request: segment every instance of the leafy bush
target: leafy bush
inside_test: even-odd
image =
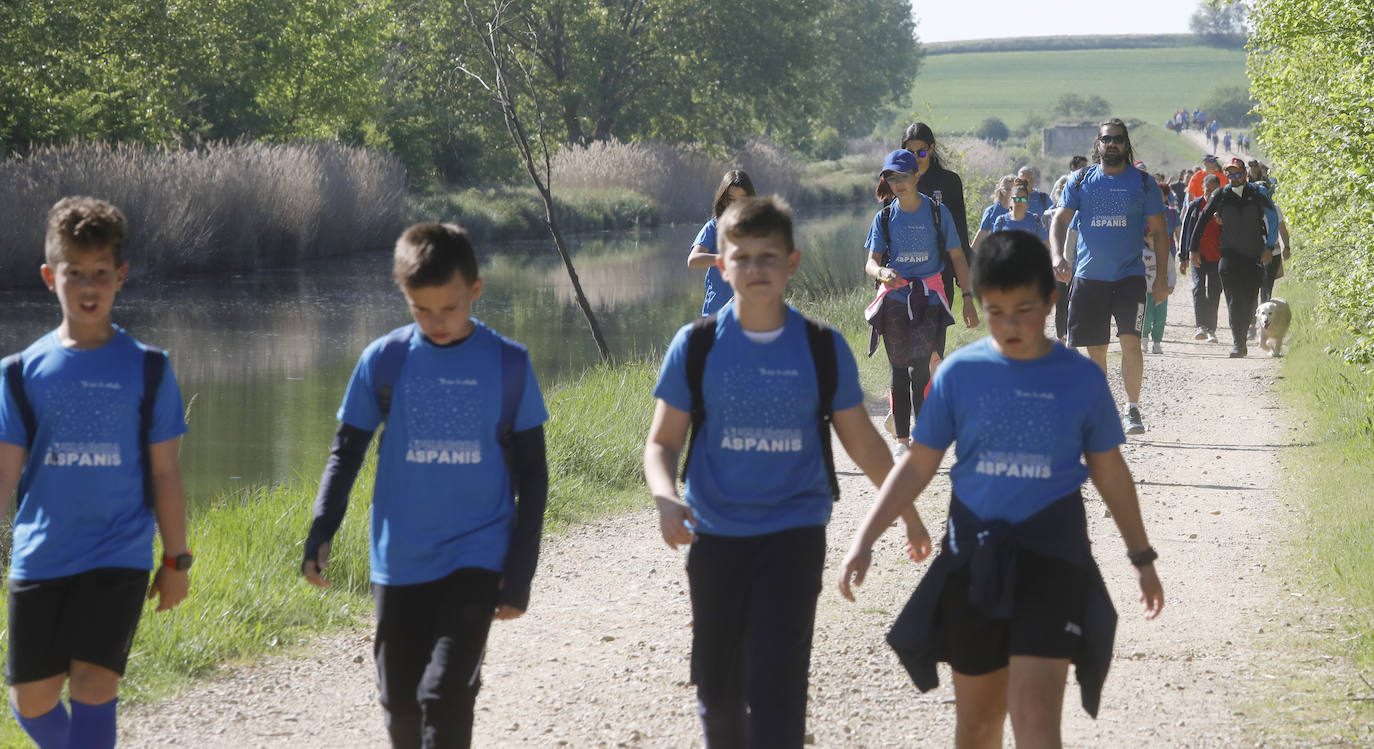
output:
[[[1085,98],[1075,93],[1065,93],[1056,99],[1052,110],[1055,115],[1066,120],[1079,121],[1099,121],[1109,116],[1111,111],[1111,105],[1102,97],[1098,95],[1091,95]]]

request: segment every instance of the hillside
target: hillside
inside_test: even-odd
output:
[[[1191,45],[1144,49],[1107,49],[945,53],[926,56],[914,83],[911,102],[913,111],[942,134],[970,131],[986,117],[998,117],[1014,130],[1033,113],[1054,121],[1050,113],[1054,102],[1062,93],[1103,96],[1112,106],[1114,115],[1161,125],[1177,108],[1198,106],[1215,85],[1248,85],[1244,50]]]

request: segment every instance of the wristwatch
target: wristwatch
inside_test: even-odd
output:
[[[174,556],[168,556],[164,555],[162,564],[166,568],[178,571],[186,571],[190,569],[194,561],[194,556],[188,551]]]
[[[1151,564],[1158,558],[1157,552],[1151,547],[1146,546],[1146,549],[1136,552],[1128,552],[1128,558],[1131,564],[1135,566],[1140,567]]]

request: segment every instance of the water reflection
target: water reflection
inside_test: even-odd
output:
[[[114,313],[116,321],[141,340],[169,349],[188,407],[191,432],[182,442],[182,464],[191,501],[203,500],[222,490],[264,482],[319,476],[335,426],[335,412],[359,352],[370,340],[410,320],[403,300],[390,280],[389,248],[370,256],[326,261],[309,270],[167,280],[133,279],[119,296]],[[630,358],[662,351],[675,328],[699,313],[702,291],[701,272],[687,269],[684,260],[696,227],[680,226],[571,239],[581,282],[616,358]],[[560,260],[547,241],[480,247],[487,286],[474,313],[495,329],[529,345],[537,373],[546,386],[585,367],[598,356]],[[862,244],[871,211],[833,214],[799,222],[798,239],[807,255],[803,274],[833,285],[861,284]],[[61,321],[57,304],[47,291],[0,291],[0,353],[17,351]]]

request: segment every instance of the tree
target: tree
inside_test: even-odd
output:
[[[999,119],[995,117],[989,117],[982,122],[975,131],[976,137],[991,142],[1002,141],[1008,138],[1010,134],[1007,126]]]
[[[1209,43],[1227,46],[1243,46],[1248,30],[1246,20],[1246,9],[1243,3],[1232,0],[1204,0],[1190,18],[1189,27],[1193,33],[1202,37]]]
[[[1111,106],[1104,98],[1098,95],[1091,95],[1085,98],[1071,92],[1062,94],[1056,99],[1053,109],[1055,115],[1066,120],[1081,121],[1098,121],[1109,116],[1111,111]]]
[[[1251,97],[1248,89],[1242,86],[1218,86],[1211,90],[1200,107],[1201,110],[1207,112],[1210,118],[1215,119],[1220,125],[1230,127],[1248,127],[1254,125],[1259,119],[1252,111],[1257,103]]]
[[[550,186],[553,146],[550,142],[547,123],[530,70],[506,43],[506,23],[519,24],[520,18],[508,14],[514,4],[513,0],[492,0],[489,7],[476,8],[470,0],[463,0],[463,27],[478,43],[484,54],[485,69],[459,66],[461,70],[481,85],[489,94],[501,113],[512,144],[545,206],[546,222],[603,361],[610,361],[610,352],[595,315],[584,293],[558,222]],[[523,114],[522,109],[529,109],[531,116]]]

